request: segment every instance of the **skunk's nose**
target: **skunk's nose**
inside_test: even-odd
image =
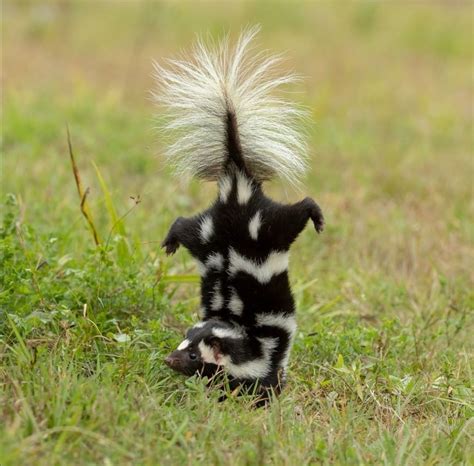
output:
[[[167,356],[164,361],[166,365],[170,367],[170,368],[174,368],[177,364],[177,359],[170,356]]]

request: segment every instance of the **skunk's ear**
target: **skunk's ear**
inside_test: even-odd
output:
[[[209,342],[211,347],[213,348],[214,353],[221,354],[222,354],[222,343],[220,338],[214,336],[214,337],[211,338]]]
[[[214,357],[217,362],[219,365],[222,361],[222,355],[223,357],[222,348],[222,342],[220,338],[216,337],[212,337],[210,340],[210,345],[211,343],[212,350],[214,353]]]
[[[211,336],[213,337],[208,338],[206,342],[209,347],[210,347],[212,351],[213,359],[215,360],[215,364],[220,365],[222,364],[223,360],[222,342],[221,339],[215,336]]]

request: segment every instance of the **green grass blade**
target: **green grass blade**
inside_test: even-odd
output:
[[[99,181],[104,198],[106,207],[109,217],[111,227],[110,234],[118,234],[120,238],[117,245],[117,251],[119,262],[124,265],[130,258],[130,249],[127,240],[127,236],[124,221],[117,213],[117,211],[113,202],[111,194],[106,182],[97,165],[92,161],[97,177]]]

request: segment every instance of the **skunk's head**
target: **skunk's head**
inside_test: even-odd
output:
[[[225,366],[230,357],[226,348],[225,340],[229,338],[237,339],[243,337],[239,329],[235,328],[232,324],[214,319],[207,320],[209,321],[200,322],[188,330],[186,335],[186,339],[182,341],[178,348],[174,351],[165,359],[165,363],[172,369],[186,375],[191,375],[198,373],[204,376],[211,376],[216,373],[220,366]]]

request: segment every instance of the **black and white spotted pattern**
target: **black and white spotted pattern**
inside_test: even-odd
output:
[[[288,277],[289,249],[310,218],[319,233],[323,226],[323,217],[317,204],[309,198],[292,205],[280,205],[264,195],[261,185],[235,167],[230,167],[225,182],[219,183],[220,188],[218,196],[211,208],[201,214],[187,219],[179,218],[173,225],[163,245],[169,253],[174,252],[181,243],[198,261],[201,278],[201,305],[203,321],[218,321],[232,324],[237,329],[245,329],[240,344],[245,346],[245,357],[240,352],[232,353],[238,345],[235,338],[221,333],[223,340],[230,338],[236,343],[228,347],[234,349],[217,361],[209,346],[204,341],[199,348],[204,363],[222,366],[236,380],[260,381],[267,386],[275,386],[285,377],[292,340],[296,329],[295,306]]]
[[[188,172],[201,179],[217,181],[218,194],[214,203],[204,212],[189,218],[179,217],[172,225],[163,243],[167,254],[173,254],[182,244],[196,260],[201,279],[201,299],[202,321],[189,331],[186,339],[168,359],[169,366],[183,373],[192,373],[197,370],[208,373],[221,366],[235,381],[252,383],[258,380],[264,387],[279,387],[285,375],[292,342],[296,328],[295,307],[288,276],[289,254],[290,247],[310,219],[318,233],[323,230],[323,215],[318,205],[310,197],[291,205],[283,205],[268,198],[263,192],[262,182],[276,175],[292,183],[305,169],[305,144],[297,126],[301,112],[289,103],[270,95],[271,90],[292,80],[291,76],[267,79],[266,75],[277,61],[274,57],[253,59],[247,56],[248,46],[257,30],[250,30],[243,34],[232,54],[226,42],[208,49],[199,42],[192,62],[173,62],[176,68],[168,70],[158,67],[162,93],[156,98],[168,107],[170,117],[166,130],[178,130],[178,137],[168,150],[169,160],[181,174]]]

